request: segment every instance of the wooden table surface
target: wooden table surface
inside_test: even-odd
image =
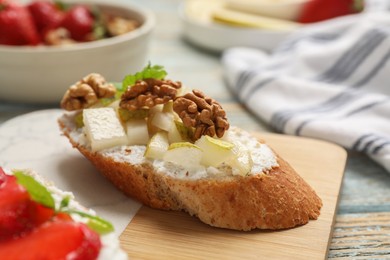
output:
[[[390,174],[364,155],[356,153],[349,152],[344,181],[333,235],[330,246],[328,257],[332,259],[379,259],[390,258]],[[240,105],[227,89],[223,81],[223,73],[220,63],[220,55],[196,48],[182,40],[180,21],[177,10],[178,6],[183,1],[175,0],[132,0],[136,4],[148,8],[155,12],[157,20],[157,24],[150,47],[149,60],[154,64],[164,65],[169,74],[170,78],[181,81],[188,86],[202,90],[219,101],[227,111],[232,125],[238,125],[243,128],[252,131],[260,131],[273,132],[263,122],[256,118]],[[14,104],[2,101],[0,96],[0,124],[10,118],[35,110],[58,107],[58,104],[48,105]]]

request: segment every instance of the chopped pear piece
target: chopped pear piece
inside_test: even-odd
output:
[[[116,100],[109,104],[108,107],[111,107],[115,109],[119,109],[119,107],[120,99],[119,99],[117,100]]]
[[[162,112],[169,113],[173,115],[173,119],[176,120],[181,120],[178,114],[174,112],[173,107],[173,101],[171,100],[169,101],[163,105],[163,107]]]
[[[142,119],[147,117],[149,112],[149,110],[147,109],[142,109],[131,111],[126,109],[120,108],[118,108],[118,112],[119,118],[123,121],[121,122],[126,122],[130,120],[137,119]]]
[[[163,107],[162,112],[173,113],[173,101],[171,100],[169,101],[163,105]]]
[[[91,146],[91,150],[94,152],[120,145],[127,145],[127,136],[121,123],[114,109],[110,107],[106,107],[102,108],[84,109],[83,112],[83,121],[85,126],[84,130],[86,134],[87,138],[90,142]]]
[[[234,135],[235,134],[230,131],[232,130],[227,130],[222,138],[222,139],[226,141],[230,142],[234,144],[234,146],[233,150],[234,156],[229,159],[226,163],[227,164],[231,166],[233,168],[237,169],[239,171],[233,171],[234,174],[244,175],[248,173],[252,170],[253,164],[253,162],[250,150],[246,149],[248,148],[240,142],[236,140],[235,141]]]
[[[153,116],[152,121],[151,119],[151,124],[160,129],[168,132],[169,131],[171,130],[173,123],[173,115],[172,113],[164,112],[156,112]]]
[[[99,99],[97,104],[99,104],[99,107],[111,107],[115,108],[115,105],[117,105],[112,103],[115,103],[120,104],[116,102],[119,100],[117,100],[113,97],[109,97],[111,98],[101,98]]]
[[[163,110],[164,105],[163,104],[159,104],[157,105],[156,105],[150,108],[150,110],[149,114],[152,115],[158,112],[162,112]]]
[[[137,119],[135,120],[130,120],[126,122],[128,145],[145,145],[148,143],[149,139],[147,124],[145,119]]]
[[[203,154],[201,162],[202,165],[217,167],[222,163],[228,160],[234,156],[233,150],[234,146],[232,143],[219,139],[214,138],[206,135],[204,135],[194,143],[198,146],[203,150]]]
[[[151,136],[160,131],[160,129],[153,124],[152,123],[153,115],[149,115],[147,118],[147,123],[148,131]]]
[[[170,144],[173,143],[186,141],[187,140],[183,139],[180,133],[177,128],[176,124],[172,124],[171,128],[168,132],[168,139]]]
[[[75,116],[74,118],[74,122],[75,122],[77,128],[81,128],[84,127],[83,117],[83,113],[82,112],[78,112]]]
[[[193,135],[194,131],[193,129],[188,127],[184,126],[183,122],[178,120],[174,120],[175,125],[181,136],[183,140],[192,140]]]
[[[174,120],[181,120],[178,114],[174,112],[173,107],[173,101],[171,100],[169,101],[163,105],[163,107],[162,112],[169,113],[173,115]]]
[[[166,132],[158,132],[154,135],[153,135],[146,147],[146,150],[144,155],[146,158],[155,159],[163,159],[164,156],[167,151],[169,146],[167,134]]]
[[[229,159],[226,163],[232,167],[238,169],[238,174],[240,175],[244,175],[248,174],[251,170],[253,166],[253,162],[250,151],[243,145],[242,144],[237,142],[233,144],[235,145],[233,149],[234,156]],[[232,172],[235,173],[235,171]]]
[[[179,143],[175,143],[171,144],[165,154],[163,159],[168,162],[171,162],[178,165],[188,168],[199,168],[201,167],[200,162],[201,161],[203,152],[201,148],[189,142],[177,142]]]

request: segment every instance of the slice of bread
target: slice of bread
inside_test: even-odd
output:
[[[290,165],[265,144],[254,140],[245,132],[237,128],[230,129],[236,137],[244,136],[249,139],[251,144],[255,143],[251,151],[254,159],[254,165],[250,174],[242,175],[233,174],[231,168],[227,167],[214,168],[210,167],[201,172],[188,169],[157,160],[147,159],[143,157],[145,146],[135,145],[129,146],[125,145],[93,152],[82,130],[76,127],[75,120],[75,113],[66,113],[59,120],[60,129],[75,148],[94,164],[97,169],[119,189],[127,195],[136,199],[146,205],[156,209],[185,211],[212,226],[231,229],[248,231],[254,229],[284,229],[306,224],[311,219],[317,219],[323,203],[315,192],[296,172]]]

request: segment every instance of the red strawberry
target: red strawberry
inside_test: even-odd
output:
[[[4,0],[0,0],[0,44],[11,45],[37,45],[39,42],[39,37],[35,25],[31,16],[26,7],[22,6],[11,1]]]
[[[33,201],[32,201],[29,214],[30,216],[31,221],[34,227],[36,227],[40,225],[54,217],[55,213],[53,209],[49,208],[46,207],[40,204]]]
[[[46,223],[37,228],[30,233],[17,239],[9,240],[0,244],[0,259],[68,259],[83,260],[96,259],[99,253],[101,246],[99,235],[90,229],[85,224],[68,221],[55,220],[55,221]]]
[[[0,237],[0,241],[19,236],[21,233],[30,231],[35,227],[40,225],[54,216],[54,211],[43,206],[31,200],[30,196],[23,186],[18,184],[15,177],[13,176],[6,175],[0,167]]]
[[[93,15],[90,11],[87,6],[83,5],[76,5],[66,12],[64,19],[62,23],[62,27],[66,28],[70,33],[73,40],[80,41],[84,41],[87,39],[87,35],[93,31],[94,21]]]
[[[30,195],[24,187],[18,183],[15,176],[5,174],[2,168],[0,168],[0,259],[14,260],[19,259],[61,259],[90,260],[98,258],[101,246],[100,236],[89,228],[84,224],[75,222],[67,213],[61,212],[54,216],[54,210],[45,207],[32,200]]]
[[[347,15],[359,12],[363,9],[363,4],[364,6],[363,0],[312,0],[307,2],[303,8],[297,22],[304,23],[310,23],[317,22],[345,15]]]
[[[16,177],[10,176],[2,183],[0,191],[0,240],[3,240],[12,236],[15,234],[18,234],[27,229],[27,227],[31,226],[31,222],[29,218],[30,204],[31,200],[29,195],[24,188],[16,183]]]
[[[35,1],[28,5],[28,8],[34,20],[36,26],[42,37],[42,32],[58,28],[61,23],[64,16],[64,13],[60,10],[56,4],[51,1],[39,0]]]

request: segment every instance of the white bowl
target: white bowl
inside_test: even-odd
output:
[[[155,22],[155,17],[151,12],[131,5],[105,4],[94,1],[104,12],[133,18],[140,22],[141,26],[135,30],[123,35],[97,41],[85,43],[80,43],[70,46],[55,47],[51,46],[23,47],[11,46],[0,46],[0,100],[30,103],[59,103],[67,88],[87,74],[94,72],[102,74],[108,81],[121,81],[125,75],[137,71],[146,65],[148,57],[148,45]]]
[[[258,48],[270,52],[294,30],[278,30],[254,28],[236,26],[232,26],[214,22],[212,19],[212,14],[215,9],[220,7],[221,3],[226,5],[226,2],[219,0],[207,1],[209,0],[199,0],[195,1],[188,1],[180,6],[179,10],[179,14],[182,21],[182,32],[185,39],[195,45],[208,50],[219,52],[231,47],[241,46]],[[191,8],[191,13],[190,10],[187,8]]]
[[[305,4],[311,0],[226,0],[227,7],[246,12],[251,13],[267,16],[275,18],[295,21],[298,17],[300,12]]]

